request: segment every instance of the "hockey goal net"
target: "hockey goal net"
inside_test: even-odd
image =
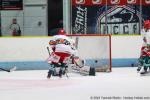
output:
[[[85,65],[93,67],[97,68],[96,69],[96,71],[101,72],[111,72],[111,67],[112,69],[111,64],[111,36],[109,35],[95,35],[97,34],[91,35],[91,34],[89,35],[69,35],[71,38],[75,40],[77,47],[76,47],[78,51],[78,54],[80,58],[85,60]]]

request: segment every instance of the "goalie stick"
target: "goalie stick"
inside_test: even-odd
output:
[[[51,55],[50,52],[49,47],[47,47],[47,49],[49,56]]]
[[[79,37],[76,37],[75,40],[75,44],[77,46],[75,46],[77,50],[78,48]]]
[[[11,72],[16,70],[16,66],[13,67],[9,69],[1,68],[0,69],[0,70],[8,72]]]

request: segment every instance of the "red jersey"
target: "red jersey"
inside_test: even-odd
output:
[[[141,53],[140,57],[150,56],[150,48],[146,46],[143,46],[141,49]]]

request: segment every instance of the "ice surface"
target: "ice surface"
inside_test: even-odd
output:
[[[68,73],[69,77],[69,78],[65,77],[61,78],[57,77],[52,77],[52,79],[48,79],[46,78],[47,74],[47,70],[40,70],[20,71],[16,71],[9,73],[1,71],[0,72],[0,100],[132,100],[130,99],[138,100],[138,98],[145,100],[150,100],[150,76],[140,76],[136,71],[136,67],[126,67],[124,68],[113,68],[111,73],[97,73],[96,76],[82,76],[78,74],[70,73]]]

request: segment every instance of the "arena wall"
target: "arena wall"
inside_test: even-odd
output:
[[[46,48],[48,45],[49,39],[52,37],[1,37],[0,40],[0,66],[3,67],[3,66],[5,67],[18,66],[18,69],[41,69],[48,69],[49,65],[47,64],[46,60],[48,57],[48,53]],[[142,45],[142,38],[139,34],[138,36],[112,36],[111,41],[112,41],[111,44],[112,66],[115,67],[137,66],[137,60],[140,54],[140,49]]]

